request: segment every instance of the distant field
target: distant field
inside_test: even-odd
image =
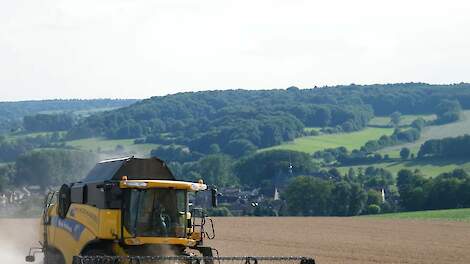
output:
[[[470,208],[466,208],[464,209],[460,209],[438,210],[427,211],[405,212],[401,213],[385,214],[370,216],[363,216],[366,217],[378,218],[391,219],[428,219],[441,220],[464,221],[470,221]]]
[[[72,111],[57,110],[43,111],[42,111],[38,113],[45,114],[58,114],[66,112],[72,112],[75,114],[80,115],[85,117],[95,113],[113,110],[120,108],[122,107],[102,107],[100,108],[95,108],[87,109]]]
[[[390,135],[394,132],[392,128],[367,128],[360,131],[349,133],[345,133],[326,135],[302,137],[294,140],[293,142],[289,142],[278,146],[264,149],[261,151],[275,149],[285,149],[312,153],[316,151],[328,148],[334,148],[344,146],[350,150],[359,148],[368,141],[373,139],[377,139],[384,135]]]
[[[42,136],[51,135],[56,132],[34,132],[30,133],[24,132],[20,132],[18,133],[6,134],[2,135],[6,137],[4,138],[9,141],[13,141],[20,138],[31,137]],[[61,135],[67,132],[63,131],[57,131]]]
[[[383,168],[389,171],[394,174],[398,173],[402,169],[408,169],[413,170],[418,169],[426,175],[426,176],[433,177],[445,172],[449,172],[460,167],[470,173],[470,157],[467,159],[459,159],[441,160],[437,159],[427,160],[416,160],[400,161],[386,162],[367,165],[363,165],[342,167],[338,167],[341,173],[346,173],[351,167],[356,169],[361,167],[364,168],[371,166],[378,168]]]
[[[320,127],[308,127],[304,128],[304,131],[308,132],[315,131],[319,132],[322,128]]]
[[[84,110],[79,110],[74,112],[74,114],[84,117],[86,117],[96,113],[107,111],[115,110],[120,108],[122,107],[103,107],[105,108],[100,108]]]
[[[382,156],[387,155],[391,158],[400,158],[400,152],[402,147],[403,149],[404,145],[400,145],[400,147],[396,147],[383,149],[378,151]],[[420,145],[410,145],[412,146],[407,146],[410,150],[411,151],[410,153],[415,155],[416,157],[418,153],[420,148]]]
[[[385,148],[378,152],[382,154],[395,153],[404,147],[416,150],[426,141],[432,139],[440,139],[448,137],[455,137],[467,134],[470,134],[470,110],[465,110],[467,111],[463,111],[462,120],[457,122],[439,126],[430,126],[425,128],[420,139],[418,141],[411,143],[399,145],[391,147]]]
[[[112,140],[101,138],[88,138],[84,139],[69,141],[68,140],[67,145],[75,147],[79,149],[86,150],[97,151],[98,149],[101,151],[114,151],[118,145],[124,146],[125,152],[132,152],[140,156],[149,156],[151,150],[156,148],[159,145],[155,144],[134,144],[134,139],[126,139]]]
[[[409,125],[415,120],[420,117],[426,120],[432,120],[436,119],[436,116],[432,114],[433,115],[403,115],[401,119],[400,126],[405,126]],[[374,126],[385,126],[389,125],[390,121],[390,117],[386,116],[378,116],[369,121],[369,125]]]

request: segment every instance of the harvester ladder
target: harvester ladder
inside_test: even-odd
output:
[[[50,224],[50,218],[48,215],[49,209],[52,204],[53,200],[55,196],[56,192],[49,192],[46,196],[44,202],[42,218],[43,228],[43,241],[42,245],[44,257],[46,259],[48,244],[48,231],[47,229]]]

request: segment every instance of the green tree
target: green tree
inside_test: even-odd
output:
[[[44,188],[48,186],[59,186],[64,183],[68,183],[82,179],[95,164],[98,160],[96,156],[89,152],[85,152],[72,150],[40,150],[36,151],[33,151],[18,157],[16,164],[16,169],[15,184],[22,185],[39,185]]]
[[[382,204],[382,197],[381,193],[375,190],[370,189],[370,190],[367,191],[367,205],[378,205]]]
[[[368,214],[379,214],[381,211],[381,207],[379,205],[375,204],[370,204],[372,205],[368,205],[366,212]]]
[[[363,211],[367,201],[367,194],[360,184],[356,183],[351,183],[351,191],[350,210],[349,208],[350,215],[358,215]]]
[[[341,216],[346,216],[350,215],[351,188],[351,186],[348,182],[342,181],[338,183],[337,183],[332,190],[331,195],[331,206],[332,212],[334,215]]]
[[[405,169],[399,171],[397,181],[397,185],[400,196],[400,202],[401,206],[407,210],[412,211],[419,210],[423,210],[427,200],[428,196],[428,180],[418,172],[413,172],[409,170]]]
[[[401,121],[401,113],[397,111],[393,112],[390,116],[390,122],[394,127],[398,127]]]
[[[210,154],[216,154],[220,153],[220,148],[218,144],[211,144],[210,147]]]
[[[217,154],[213,154],[205,157],[198,161],[196,165],[196,170],[203,178],[206,183],[215,185],[220,186],[226,186],[238,183],[232,172],[233,161],[229,156],[225,155]]]
[[[249,155],[254,153],[258,149],[257,148],[253,143],[246,139],[237,139],[235,140],[231,140],[228,144],[225,149],[225,153],[237,158],[240,157]]]
[[[278,184],[286,182],[291,176],[310,175],[319,171],[318,165],[314,163],[311,157],[307,153],[285,150],[274,150],[270,151],[265,151],[243,158],[236,163],[234,171],[242,184],[258,187],[263,180],[267,180],[274,181]]]
[[[330,214],[330,195],[333,188],[333,183],[314,177],[306,176],[298,176],[291,180],[283,194],[283,198],[286,200],[289,213],[292,215],[315,216],[325,216]]]
[[[427,201],[426,205],[427,209],[448,209],[462,207],[459,195],[460,188],[461,184],[461,180],[454,178],[437,177],[436,179],[432,181],[430,189],[428,194]]]
[[[411,153],[410,149],[406,147],[403,147],[400,152],[400,157],[403,159],[408,159],[410,157],[410,153]]]

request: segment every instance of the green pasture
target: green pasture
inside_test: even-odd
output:
[[[412,122],[418,118],[422,118],[428,121],[436,119],[436,116],[433,114],[429,115],[402,115],[400,123],[400,126],[409,126]],[[369,125],[374,126],[388,126],[390,123],[390,117],[388,116],[377,116],[375,117],[369,121]]]
[[[436,126],[431,126],[424,128],[420,139],[415,142],[403,144],[385,148],[378,152],[383,155],[388,154],[392,157],[398,157],[397,153],[404,147],[408,147],[413,153],[417,153],[419,150],[419,148],[425,141],[433,139],[442,139],[448,137],[454,137],[461,136],[466,134],[470,134],[470,109],[462,112],[462,118],[460,121],[448,124]]]
[[[434,177],[446,172],[449,172],[455,169],[461,168],[465,170],[470,173],[470,158],[466,159],[449,159],[445,160],[439,159],[411,160],[400,160],[398,159],[393,161],[370,164],[359,165],[355,166],[350,166],[338,167],[339,171],[346,174],[350,167],[356,169],[362,168],[364,169],[370,166],[378,168],[383,168],[387,170],[396,175],[400,170],[405,169],[414,170],[418,169],[425,175],[430,177]]]
[[[260,150],[262,151],[276,149],[283,149],[292,150],[310,153],[328,148],[334,148],[343,146],[350,150],[359,148],[370,140],[379,138],[383,135],[390,135],[394,132],[392,128],[367,128],[360,131],[349,133],[343,133],[302,137],[298,138],[291,142],[287,142],[281,145]]]
[[[438,210],[422,211],[406,212],[376,215],[372,216],[364,216],[368,218],[393,219],[404,219],[427,220],[440,220],[457,221],[461,221],[470,222],[470,208],[466,208],[462,209],[458,209]]]

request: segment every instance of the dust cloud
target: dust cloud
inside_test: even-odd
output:
[[[38,246],[39,220],[29,219],[0,219],[0,263],[17,264],[25,264],[25,257],[28,253],[29,248],[33,246]],[[43,255],[38,255],[35,263],[40,263]]]

